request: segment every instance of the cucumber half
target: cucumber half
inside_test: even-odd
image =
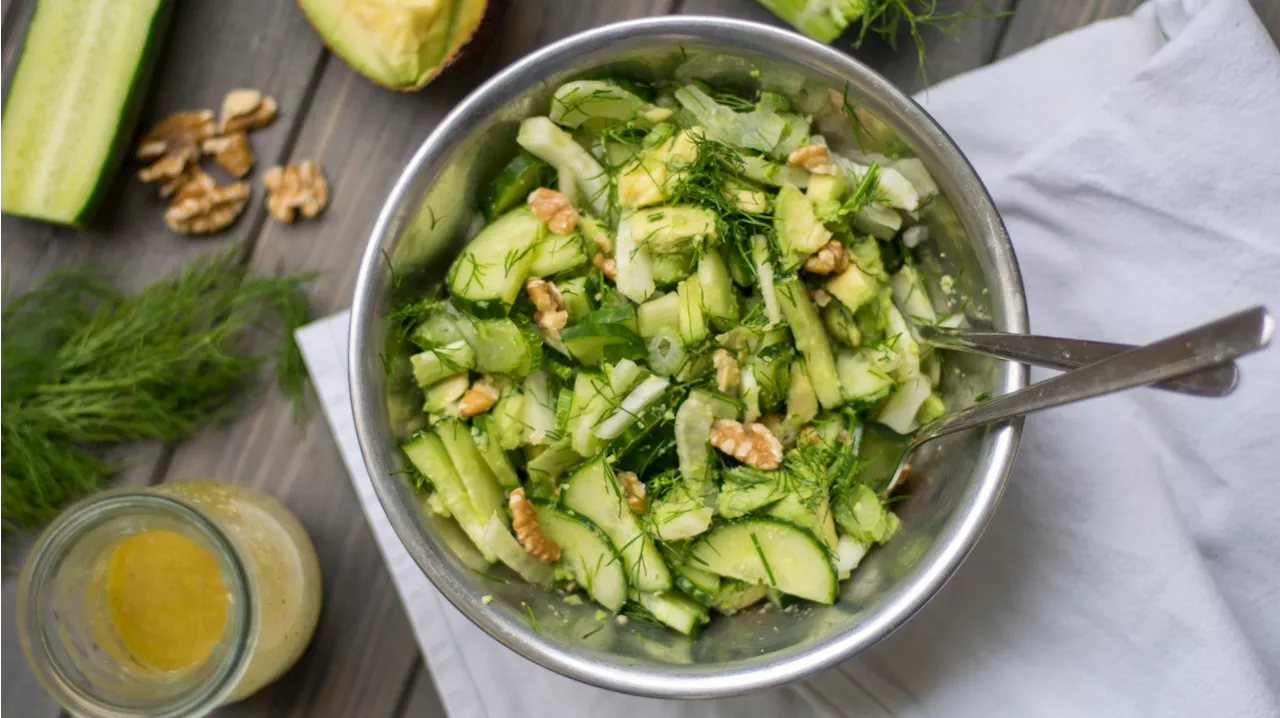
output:
[[[544,499],[531,499],[537,513],[539,526],[544,534],[556,542],[561,551],[560,563],[574,576],[575,581],[585,588],[593,600],[612,611],[618,612],[627,600],[628,582],[621,558],[607,536],[591,522],[573,511],[561,508]]]
[[[754,516],[724,523],[714,528],[691,547],[689,561],[693,566],[722,576],[775,588],[784,593],[826,604],[835,603],[838,590],[837,574],[824,544],[809,531],[788,521],[772,517]]]
[[[3,111],[0,207],[4,212],[74,226],[85,224],[115,174],[131,140],[148,82],[167,24],[171,3],[165,0],[43,0],[37,4]]]

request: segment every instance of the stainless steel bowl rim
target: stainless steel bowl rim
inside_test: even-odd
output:
[[[1014,459],[1023,426],[1020,420],[992,430],[986,440],[987,454],[992,457],[977,480],[979,488],[950,528],[925,555],[912,580],[900,587],[879,611],[846,632],[809,646],[805,651],[762,665],[694,676],[679,667],[658,670],[596,660],[555,645],[530,630],[514,630],[483,602],[479,590],[455,576],[443,552],[423,531],[415,508],[401,500],[394,466],[386,466],[372,447],[385,440],[373,427],[379,406],[376,381],[359,367],[374,347],[379,267],[385,238],[399,231],[406,202],[415,177],[437,156],[449,153],[451,139],[495,106],[533,85],[575,57],[639,35],[677,34],[711,42],[724,41],[785,61],[805,60],[839,68],[901,108],[941,156],[944,170],[953,174],[982,222],[980,242],[995,253],[996,269],[1002,281],[990,287],[990,301],[1003,307],[1003,331],[1028,332],[1025,298],[1015,256],[995,205],[971,166],[945,132],[913,100],[865,65],[834,49],[795,33],[757,23],[718,17],[670,16],[625,21],[589,30],[554,43],[519,60],[473,91],[441,121],[410,159],[382,209],[369,238],[355,284],[348,355],[353,412],[362,453],[377,494],[396,533],[421,569],[450,602],[481,629],[524,657],[571,678],[621,692],[663,698],[713,697],[739,694],[789,683],[841,662],[874,645],[906,621],[940,590],[976,543],[998,503]],[[1000,390],[1007,393],[1026,385],[1026,369],[1009,365]]]

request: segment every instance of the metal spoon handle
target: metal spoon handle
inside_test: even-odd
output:
[[[920,427],[913,436],[913,446],[938,436],[992,423],[1033,412],[1161,381],[1223,363],[1266,346],[1274,333],[1275,322],[1264,307],[1255,307],[1146,346],[1133,349],[1084,367],[953,413]]]
[[[923,324],[918,328],[923,340],[937,347],[992,356],[1063,371],[1070,371],[1105,359],[1135,348],[1131,345],[1042,336],[942,328]],[[1217,397],[1229,395],[1238,384],[1238,369],[1234,363],[1225,363],[1199,371],[1156,383],[1154,387],[1191,395]]]

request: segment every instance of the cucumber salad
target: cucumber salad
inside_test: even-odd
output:
[[[444,284],[393,311],[389,319],[411,350],[412,375],[426,396],[419,430],[402,447],[428,510],[453,520],[488,563],[501,563],[530,583],[591,599],[605,609],[693,635],[717,612],[730,615],[759,602],[784,608],[801,599],[830,605],[868,550],[890,539],[900,524],[884,497],[897,457],[890,438],[943,414],[939,358],[916,343],[909,321],[939,322],[909,250],[928,234],[920,216],[938,189],[919,159],[828,148],[810,112],[783,94],[756,90],[744,95],[695,81],[656,86],[621,78],[567,82],[555,91],[548,114],[523,120],[510,161],[486,188],[479,210],[485,221],[453,261]],[[826,114],[858,122],[852,108],[832,93]]]

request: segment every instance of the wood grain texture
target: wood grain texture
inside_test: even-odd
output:
[[[987,9],[979,12],[977,17],[957,22],[945,29],[926,27],[921,30],[927,61],[922,75],[914,43],[903,27],[892,45],[875,35],[866,38],[859,48],[853,48],[858,28],[852,27],[832,45],[849,53],[885,76],[898,87],[908,92],[915,92],[957,74],[991,62],[998,41],[1011,16],[1007,15],[1015,0],[988,0]],[[686,0],[682,6],[682,13],[732,16],[790,29],[786,24],[753,0]],[[939,0],[937,12],[941,15],[961,13],[972,4],[970,0]]]

